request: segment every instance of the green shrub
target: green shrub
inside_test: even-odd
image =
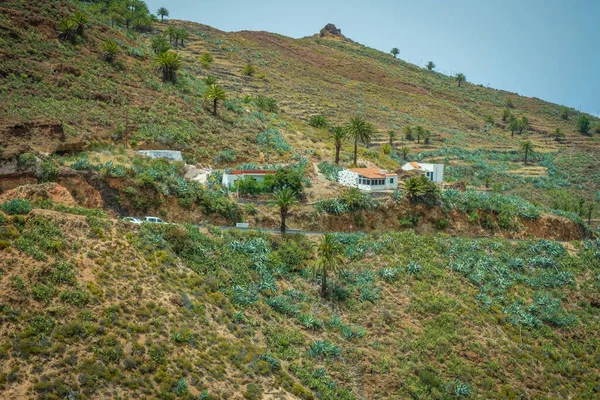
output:
[[[76,289],[74,290],[63,290],[59,296],[61,300],[65,303],[70,304],[76,306],[81,306],[86,305],[89,301],[89,293]]]
[[[446,229],[447,228],[449,224],[449,220],[445,218],[441,218],[443,219],[439,219],[436,224],[437,229],[442,230]]]
[[[312,343],[308,352],[309,356],[316,358],[336,358],[340,356],[341,352],[338,346],[329,341],[325,340],[317,340]]]
[[[309,125],[316,128],[325,128],[328,126],[328,122],[326,117],[322,115],[316,115],[311,117],[309,121]]]
[[[0,209],[5,213],[9,215],[25,215],[31,212],[32,208],[31,203],[27,200],[19,199],[15,199],[4,203],[0,205]]]
[[[56,287],[52,285],[36,285],[32,287],[32,292],[34,299],[43,302],[47,304],[49,303],[56,292]]]

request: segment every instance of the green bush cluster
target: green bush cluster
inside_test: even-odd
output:
[[[5,213],[9,215],[24,215],[29,214],[32,210],[31,204],[28,200],[20,199],[15,199],[5,202],[0,205],[0,209]]]
[[[350,188],[343,193],[341,197],[321,200],[317,201],[314,206],[317,210],[331,214],[338,215],[351,212],[372,209],[378,206],[378,202],[373,199],[370,194],[363,192],[356,188]]]

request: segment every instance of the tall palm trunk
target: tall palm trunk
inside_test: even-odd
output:
[[[528,150],[526,150],[525,153],[525,157],[524,164],[527,165],[528,163]]]
[[[213,105],[213,115],[217,116],[217,101],[219,100],[215,99],[214,98]]]
[[[322,275],[321,290],[321,294],[324,298],[326,291],[326,281],[327,277],[326,270],[323,266],[322,271]]]
[[[339,164],[340,157],[341,143],[336,143],[335,148],[336,151],[335,156],[335,161],[336,165],[340,165]]]
[[[357,153],[358,137],[355,137],[354,148],[354,165],[357,166]]]
[[[282,208],[281,211],[281,225],[280,230],[282,234],[285,234],[286,232],[286,226],[287,208]]]

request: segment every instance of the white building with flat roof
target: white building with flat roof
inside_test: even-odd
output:
[[[434,164],[413,162],[409,162],[402,166],[402,170],[407,171],[414,171],[423,173],[427,178],[436,183],[443,183],[443,178],[444,164]]]
[[[398,176],[397,174],[376,168],[353,168],[338,172],[338,182],[342,185],[358,188],[362,190],[369,191],[394,190],[398,187]]]
[[[274,170],[234,170],[230,172],[223,174],[222,185],[226,187],[231,188],[237,180],[244,178],[249,177],[257,181],[257,182],[261,182],[265,180],[265,176],[274,174],[277,172]]]

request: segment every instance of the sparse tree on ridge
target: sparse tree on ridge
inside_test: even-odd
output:
[[[333,139],[335,148],[335,164],[339,164],[341,147],[343,143],[347,138],[347,134],[343,127],[339,126],[331,128],[331,138]]]
[[[280,211],[281,219],[281,223],[280,230],[282,234],[286,234],[286,219],[290,208],[298,204],[296,193],[291,189],[286,187],[275,192],[273,198],[269,201],[269,205],[278,207]]]
[[[426,65],[426,68],[430,71],[434,70],[436,66],[434,62],[433,61],[429,61]]]
[[[524,141],[526,142],[522,142],[520,147],[524,154],[524,164],[527,165],[529,156],[533,151],[534,147],[531,141]]]
[[[205,90],[203,95],[204,99],[208,100],[213,102],[213,115],[217,116],[217,105],[218,101],[222,101],[226,99],[226,94],[223,88],[218,85],[214,84],[208,86]]]
[[[565,134],[562,132],[561,128],[556,128],[556,129],[553,135],[555,141],[559,142],[563,140],[565,138]]]
[[[511,115],[511,113],[509,109],[507,108],[506,107],[503,111],[502,117],[502,121],[505,122],[510,119]]]
[[[570,111],[568,107],[562,106],[561,109],[560,113],[563,120],[568,120],[570,115]]]
[[[161,19],[161,23],[164,23],[164,17],[168,17],[169,16],[169,12],[166,8],[162,7],[157,10],[157,14]]]
[[[578,120],[577,123],[577,128],[580,133],[587,134],[591,128],[591,122],[589,118],[585,115],[581,115]]]
[[[346,127],[346,131],[349,136],[354,139],[354,165],[357,165],[357,155],[358,143],[359,141],[366,145],[370,143],[372,138],[375,131],[373,125],[367,122],[362,116],[356,116],[352,117]]]
[[[464,74],[460,73],[458,73],[455,78],[458,84],[458,87],[461,87],[461,83],[466,82],[466,76]]]
[[[326,233],[317,247],[317,258],[310,268],[314,276],[321,276],[321,296],[325,297],[327,288],[327,277],[330,272],[332,273],[339,274],[343,269],[345,264],[342,255],[343,249],[339,243],[335,241],[335,237],[331,233]]]
[[[397,57],[400,52],[398,48],[394,47],[390,52],[394,57],[394,58],[398,58]]]

